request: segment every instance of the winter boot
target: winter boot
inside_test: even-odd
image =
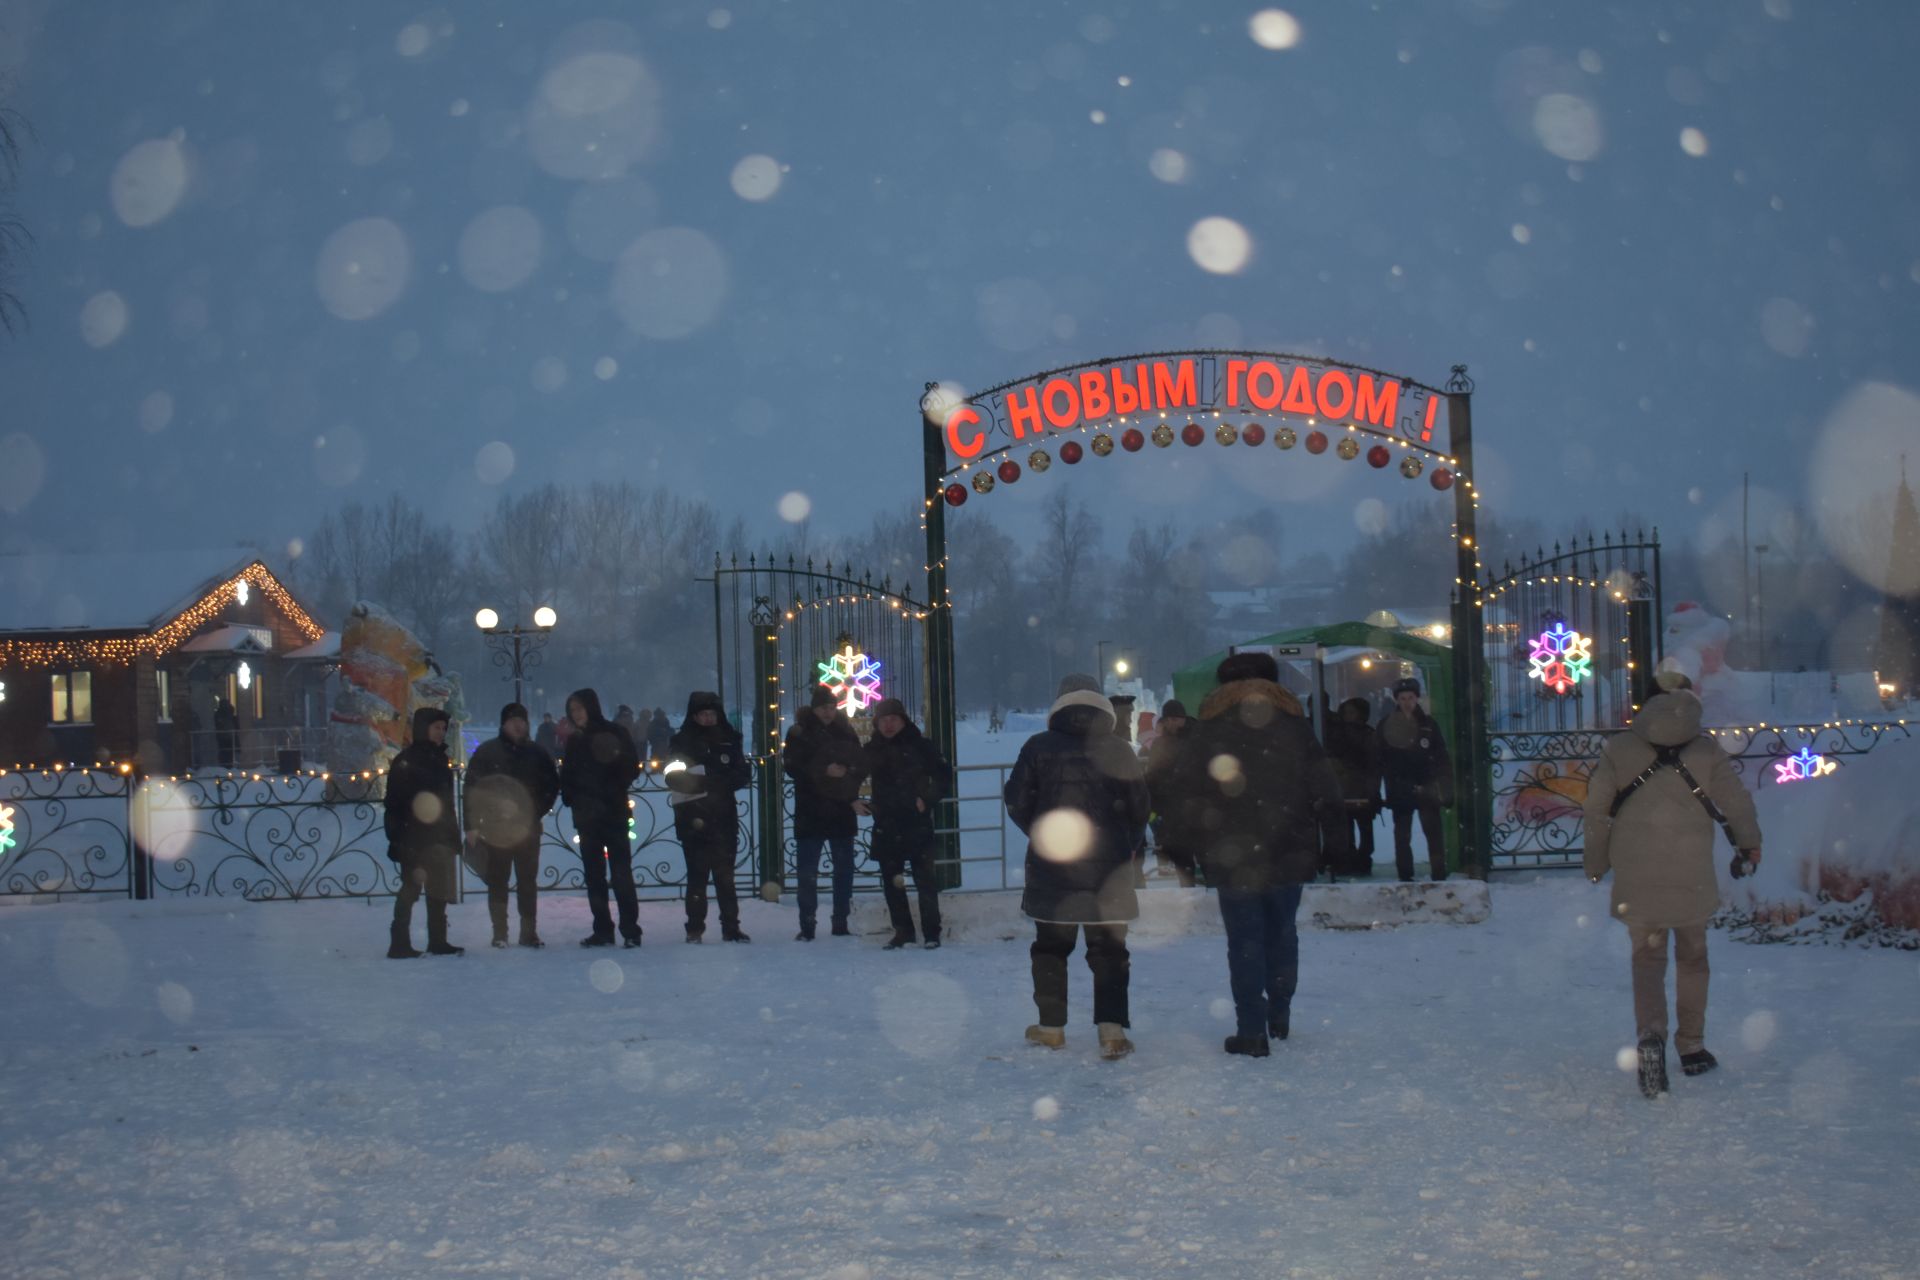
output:
[[[596,932],[582,939],[579,945],[584,948],[591,948],[610,947],[614,945],[614,939],[613,935]]]
[[[538,935],[534,919],[530,917],[522,917],[520,921],[518,939],[518,945],[531,948],[541,948],[545,945]]]
[[[1053,1049],[1060,1049],[1065,1047],[1065,1027],[1048,1026],[1036,1024],[1026,1028],[1025,1039],[1030,1043]]]
[[[846,920],[842,918],[833,920],[831,927],[831,936],[840,937],[851,936],[851,931]]]
[[[722,941],[733,943],[748,943],[752,941],[750,936],[737,926],[722,930]]]
[[[703,941],[704,930],[687,929],[685,937],[685,941],[690,944],[701,944]]]
[[[1227,1037],[1224,1042],[1224,1049],[1227,1054],[1263,1058],[1270,1056],[1270,1046],[1268,1038],[1264,1036],[1240,1036],[1236,1035]]]
[[[803,926],[796,935],[795,940],[801,942],[810,942],[815,940],[815,933],[813,928]]]
[[[386,957],[392,959],[417,958],[423,954],[411,946],[409,925],[395,921],[390,928],[390,946]]]
[[[1684,1074],[1689,1077],[1701,1075],[1713,1070],[1718,1066],[1717,1059],[1708,1051],[1703,1048],[1694,1052],[1680,1055],[1680,1063]]]
[[[1135,1047],[1132,1041],[1128,1038],[1122,1025],[1117,1023],[1100,1023],[1096,1025],[1101,1054],[1103,1060],[1116,1060],[1132,1053]]]
[[[429,899],[427,916],[428,924],[428,941],[427,954],[439,956],[455,956],[464,954],[464,948],[450,944],[447,939],[447,902]]]
[[[1644,1096],[1652,1100],[1667,1092],[1669,1087],[1665,1055],[1665,1041],[1662,1036],[1650,1033],[1642,1037],[1638,1044],[1638,1082]]]
[[[508,944],[507,907],[505,900],[495,902],[490,896],[488,905],[492,932],[491,945],[495,948],[505,948]]]
[[[930,950],[940,949],[942,943],[940,938],[936,937],[929,937],[922,942],[923,949]]]
[[[883,950],[893,951],[902,949],[914,944],[915,940],[913,935],[896,931],[889,941],[884,945]]]
[[[1283,1041],[1288,1040],[1290,1029],[1290,1008],[1273,1006],[1269,1010],[1268,1025],[1269,1035],[1272,1040]]]
[[[633,933],[623,937],[621,944],[623,949],[637,949],[643,945],[643,933],[637,929]]]

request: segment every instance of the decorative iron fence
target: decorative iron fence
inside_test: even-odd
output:
[[[1590,775],[1610,738],[1624,729],[1489,735],[1494,794],[1492,865],[1498,869],[1579,866],[1583,852],[1582,815]],[[1864,755],[1890,736],[1908,740],[1910,729],[1901,722],[1832,722],[1815,725],[1780,725],[1712,730],[1732,757],[1735,770],[1755,788],[1774,780],[1767,772],[1812,757],[1829,759],[1842,768],[1846,758]]]

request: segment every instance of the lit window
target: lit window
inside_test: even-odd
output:
[[[156,671],[156,687],[158,707],[158,723],[171,723],[171,672],[163,669]]]
[[[263,720],[266,714],[266,705],[264,691],[264,677],[256,672],[251,678],[251,691],[253,702],[253,717],[256,721]]]
[[[52,724],[80,724],[91,723],[91,672],[83,670],[64,673],[55,673],[52,677]]]

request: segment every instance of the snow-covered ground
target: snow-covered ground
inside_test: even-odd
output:
[[[1083,964],[1075,963],[1070,1049],[1054,1054],[1020,1042],[1032,1014],[1023,944],[965,940],[938,952],[882,953],[874,936],[794,944],[792,908],[746,903],[753,946],[679,945],[676,905],[648,904],[644,950],[593,955],[568,945],[396,963],[383,959],[385,904],[68,903],[0,908],[8,992],[0,1032],[0,1246],[8,1276],[306,1276],[1239,1277],[1913,1276],[1919,1236],[1911,1209],[1920,1149],[1920,1014],[1912,955],[1733,945],[1716,935],[1710,1041],[1725,1068],[1648,1104],[1614,1060],[1632,1034],[1623,931],[1605,921],[1605,890],[1562,876],[1496,883],[1488,923],[1305,934],[1295,1036],[1265,1062],[1224,1057],[1226,974],[1218,936],[1141,938],[1133,964],[1136,1057],[1096,1060]],[[565,943],[586,931],[584,901],[556,894],[543,901],[543,930]],[[483,906],[456,907],[456,940],[483,936]]]

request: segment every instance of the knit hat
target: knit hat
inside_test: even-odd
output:
[[[1101,683],[1091,675],[1073,673],[1062,678],[1056,690],[1056,699],[1074,692],[1101,692]]]
[[[809,702],[809,707],[815,709],[825,706],[830,707],[837,706],[836,698],[831,690],[823,686],[815,686]]]
[[[510,720],[515,719],[530,720],[530,714],[525,706],[516,702],[510,702],[501,709],[499,721],[502,727]]]
[[[912,720],[902,700],[895,698],[886,698],[874,705],[872,717],[876,723],[887,715],[896,715],[911,724]]]
[[[1170,699],[1162,704],[1159,718],[1161,723],[1173,718],[1188,718],[1189,714],[1183,703],[1177,699]]]
[[[1417,697],[1422,695],[1422,688],[1420,683],[1416,678],[1408,677],[1395,682],[1392,691],[1395,697],[1403,693],[1412,693]]]
[[[1655,680],[1660,689],[1669,692],[1693,689],[1693,682],[1679,663],[1672,656],[1663,659],[1656,669]]]

